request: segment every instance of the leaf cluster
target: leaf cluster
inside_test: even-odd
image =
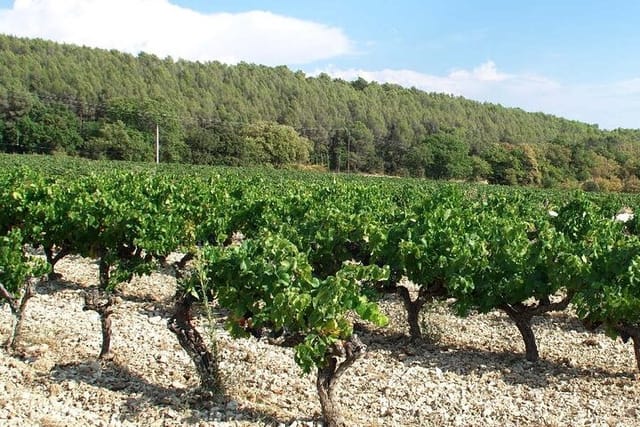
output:
[[[316,277],[305,253],[299,251],[292,243],[281,237],[265,231],[254,238],[248,239],[239,244],[225,247],[217,246],[205,246],[201,257],[207,279],[202,289],[198,289],[202,284],[192,279],[183,283],[183,291],[199,296],[205,291],[209,298],[216,298],[219,305],[230,310],[227,326],[235,336],[247,336],[250,331],[266,329],[273,335],[293,337],[295,342],[296,360],[305,373],[315,366],[322,366],[327,363],[331,347],[338,342],[347,339],[352,333],[352,326],[346,315],[351,311],[357,313],[362,319],[380,325],[386,324],[386,319],[375,303],[371,302],[361,293],[360,282],[381,280],[386,277],[386,271],[378,267],[346,264],[334,275],[321,279]]]

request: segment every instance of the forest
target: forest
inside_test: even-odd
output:
[[[0,35],[0,151],[78,156],[96,159],[155,161],[155,140],[159,137],[160,161],[233,166],[268,165],[283,167],[298,165],[323,170],[486,182],[498,184],[585,189],[589,191],[640,191],[640,129],[600,130],[598,126],[525,110],[389,84],[335,79],[326,74],[310,76],[283,66],[273,67],[244,63],[228,65],[217,62],[193,62],[141,53],[136,56],[113,50],[106,50]]]

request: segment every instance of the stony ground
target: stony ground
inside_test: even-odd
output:
[[[194,392],[198,381],[190,360],[166,326],[176,282],[169,275],[155,274],[124,286],[113,316],[113,350],[117,356],[111,361],[97,361],[101,338],[97,313],[83,310],[82,292],[97,281],[97,265],[83,258],[63,259],[58,268],[64,279],[40,285],[37,295],[29,302],[19,354],[13,356],[0,349],[0,425],[7,426],[206,426],[321,425],[313,377],[303,376],[293,361],[291,349],[280,349],[255,340],[232,340],[220,329],[224,318],[216,312],[212,324],[202,317],[200,331],[216,330],[226,391],[224,399],[213,402]],[[408,343],[401,304],[392,295],[381,303],[391,318],[391,325],[383,330],[363,329],[360,334],[370,351],[349,370],[341,380],[341,402],[347,419],[355,426],[640,426],[640,383],[631,346],[598,334],[586,333],[570,314],[549,315],[535,323],[542,359],[534,365],[523,360],[523,344],[514,326],[499,312],[460,319],[449,314],[444,306],[433,308],[424,318],[427,334],[436,340],[434,345]],[[12,320],[7,306],[0,310],[0,338],[6,339]]]

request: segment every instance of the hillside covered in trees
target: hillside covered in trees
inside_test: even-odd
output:
[[[158,57],[143,53],[136,56],[119,52],[0,35],[0,151],[24,153],[62,153],[84,157],[152,161],[155,155],[154,141],[159,128],[162,161],[236,165],[310,163],[333,170],[449,179],[482,180],[503,184],[576,187],[609,191],[640,191],[640,130],[602,131],[595,126],[547,115],[446,95],[359,80],[351,82],[333,79],[324,73],[314,78],[284,67],[269,67],[251,64],[226,65],[218,62],[199,63]]]

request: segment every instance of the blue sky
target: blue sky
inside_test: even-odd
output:
[[[393,83],[536,111],[541,111],[598,125],[608,129],[619,127],[640,128],[640,2],[636,0],[482,0],[415,1],[353,0],[265,0],[261,1],[135,0],[0,0],[0,32],[107,48],[114,48],[134,53],[144,50],[158,55],[204,61],[215,60],[231,63],[242,61],[285,66],[314,75],[323,71],[335,77],[351,79],[361,76],[368,80]]]

